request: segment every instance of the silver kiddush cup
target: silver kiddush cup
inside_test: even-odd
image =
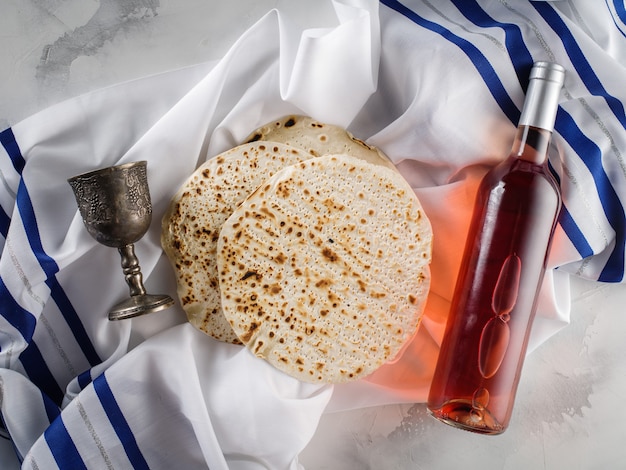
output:
[[[162,310],[174,304],[173,299],[167,295],[153,295],[147,294],[143,284],[143,279],[138,259],[134,252],[134,245],[146,234],[152,219],[152,208],[147,178],[147,161],[138,161],[93,171],[72,177],[68,181],[74,193],[82,219],[90,235],[101,244],[118,249],[125,278],[130,290],[130,298],[114,306],[109,313],[108,320],[120,320]]]

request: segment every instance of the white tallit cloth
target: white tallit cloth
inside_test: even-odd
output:
[[[312,437],[322,412],[382,404],[425,400],[454,284],[476,185],[486,170],[509,153],[532,61],[556,60],[568,70],[549,159],[561,185],[564,202],[533,331],[531,348],[537,346],[569,322],[569,277],[575,275],[606,282],[623,282],[624,266],[626,171],[620,149],[626,148],[626,38],[626,11],[616,2],[451,1],[334,0],[337,21],[325,28],[304,31],[278,11],[271,11],[243,34],[221,60],[138,80],[80,96],[33,115],[0,134],[0,249],[0,402],[3,426],[14,444],[16,459],[23,468],[127,468],[298,469],[298,455]],[[172,195],[189,174],[206,159],[236,145],[256,127],[291,112],[343,126],[389,155],[417,192],[434,227],[432,287],[422,326],[402,356],[362,381],[333,387],[304,384],[284,375],[240,347],[218,343],[189,326],[180,307],[128,321],[108,322],[106,309],[128,295],[116,251],[98,244],[86,233],[66,178],[89,170],[134,160],[147,160],[154,215],[150,231],[136,246],[148,291],[175,295],[175,278],[159,244],[160,219]]]

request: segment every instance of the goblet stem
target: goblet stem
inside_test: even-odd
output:
[[[134,251],[134,244],[128,244],[117,249],[121,256],[121,263],[125,277],[125,279],[129,287],[131,296],[142,295],[147,294],[143,284],[143,278],[138,259]]]
[[[174,301],[169,295],[153,295],[147,294],[143,284],[143,278],[137,256],[135,254],[133,244],[128,244],[118,248],[121,258],[121,262],[126,282],[130,290],[130,298],[118,304],[109,311],[109,320],[120,320],[130,318],[148,313],[160,311],[173,305]]]

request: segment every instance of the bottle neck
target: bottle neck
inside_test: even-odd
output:
[[[511,153],[518,158],[536,164],[544,164],[547,160],[548,147],[554,126],[558,107],[559,96],[564,80],[564,68],[557,64],[546,62],[536,62],[531,70],[529,83],[517,130],[515,141]]]
[[[520,125],[517,129],[515,140],[512,147],[511,155],[519,159],[540,165],[547,163],[548,149],[552,132],[548,130],[527,125]]]
[[[558,106],[559,97],[564,78],[564,70],[560,65],[541,62],[535,64],[532,69],[524,103],[518,126],[530,126],[547,130],[552,131],[554,127]]]

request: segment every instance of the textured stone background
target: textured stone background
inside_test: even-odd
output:
[[[574,286],[572,324],[530,354],[526,363],[511,426],[505,434],[495,437],[479,436],[449,428],[429,418],[423,404],[387,406],[324,416],[315,439],[302,456],[302,463],[309,469],[421,469],[477,468],[502,469],[603,469],[626,468],[626,447],[623,442],[622,422],[626,415],[620,404],[626,394],[626,288],[577,282]],[[306,27],[320,26],[333,13],[328,1],[315,2],[315,8],[302,9],[307,0],[242,0],[223,2],[215,0],[3,0],[0,21],[0,128],[4,128],[58,101],[92,90],[130,79],[219,58],[243,31],[271,8],[279,7]],[[8,442],[0,437],[0,453],[10,451]]]

